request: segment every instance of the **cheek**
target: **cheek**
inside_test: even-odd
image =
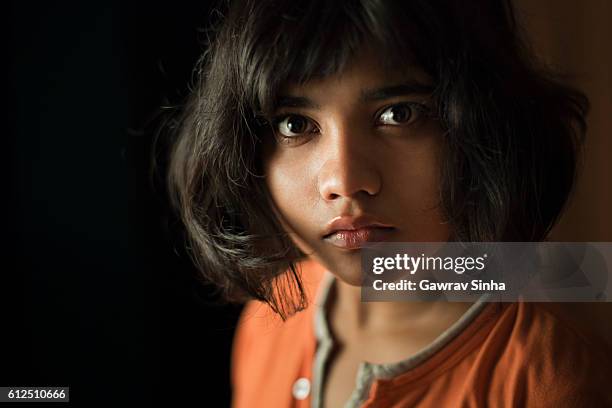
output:
[[[264,168],[266,180],[266,184],[275,207],[275,212],[286,232],[288,232],[293,240],[303,252],[308,252],[308,246],[301,237],[308,236],[309,227],[313,226],[313,221],[309,217],[311,209],[314,204],[315,185],[312,181],[312,171],[308,170],[308,165],[302,160],[296,160],[279,153],[272,152],[264,160]]]
[[[385,166],[386,184],[394,189],[394,195],[401,199],[402,203],[411,209],[423,211],[439,205],[440,175],[442,144],[442,133],[437,126],[423,129],[419,138],[407,138],[396,146],[393,150],[393,158],[380,162]]]
[[[299,203],[305,194],[307,194],[307,184],[305,175],[298,163],[286,160],[273,153],[265,162],[264,171],[265,169],[266,184],[270,192],[272,198],[279,211],[281,211],[282,215],[291,218],[292,214],[299,209]]]
[[[402,160],[397,162],[396,171],[392,173],[389,178],[389,185],[396,187],[396,196],[406,208],[412,211],[425,211],[437,206],[439,202],[439,174],[437,157],[427,151],[420,154],[412,154],[404,156]]]
[[[450,234],[448,225],[440,203],[440,184],[443,136],[439,129],[433,128],[424,138],[413,144],[407,142],[393,150],[398,153],[393,159],[386,161],[385,176],[390,192],[395,201],[392,206],[394,216],[404,227],[404,234],[402,239],[406,241],[440,241],[447,240]]]

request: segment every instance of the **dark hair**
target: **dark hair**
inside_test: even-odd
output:
[[[184,110],[171,158],[169,185],[187,231],[191,254],[204,275],[221,287],[229,298],[251,297],[267,302],[283,318],[307,304],[296,263],[303,256],[283,231],[272,210],[260,167],[260,128],[273,110],[279,88],[291,81],[303,83],[310,79],[340,72],[346,64],[366,43],[374,45],[384,62],[392,67],[410,63],[419,65],[434,79],[434,98],[445,135],[440,201],[457,241],[538,241],[544,239],[561,213],[574,184],[578,155],[586,127],[587,97],[562,83],[536,65],[522,39],[509,0],[411,0],[407,1],[357,0],[340,1],[236,0],[220,20],[198,69],[198,82]]]

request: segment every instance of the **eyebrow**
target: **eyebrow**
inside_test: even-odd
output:
[[[430,94],[434,91],[434,86],[416,82],[402,84],[362,91],[360,97],[361,101],[365,102],[378,101],[400,96],[415,95],[425,95]],[[321,107],[310,99],[305,97],[284,95],[279,97],[275,105],[276,109],[285,107],[313,109],[318,109]]]
[[[285,96],[281,96],[278,100],[275,106],[277,109],[283,107],[301,108],[318,109],[320,108],[318,104],[315,103],[311,100],[305,97]]]
[[[370,90],[364,90],[361,94],[361,100],[365,102],[378,101],[400,96],[415,95],[425,95],[433,93],[434,89],[434,86],[416,82],[402,84],[389,86]]]

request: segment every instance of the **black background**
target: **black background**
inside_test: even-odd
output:
[[[3,351],[0,366],[0,386],[71,386],[71,406],[116,405],[124,402],[152,405],[158,401],[186,406],[227,406],[229,399],[229,353],[239,306],[217,306],[211,289],[201,284],[175,233],[178,229],[168,209],[162,185],[151,172],[152,143],[159,128],[161,107],[179,104],[186,94],[193,67],[202,50],[203,29],[210,22],[211,8],[207,2],[132,2],[128,4],[91,1],[72,4],[13,2],[8,6],[8,92],[5,99],[9,125],[4,140],[3,168],[8,180],[3,187],[3,233],[1,282]]]

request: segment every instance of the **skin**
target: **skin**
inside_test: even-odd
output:
[[[443,133],[435,116],[426,113],[426,107],[431,105],[430,95],[424,92],[380,95],[376,98],[363,98],[373,91],[408,83],[426,85],[432,83],[422,70],[414,67],[394,71],[384,70],[373,53],[363,52],[338,75],[310,81],[304,85],[289,85],[281,93],[295,106],[281,106],[276,113],[276,133],[265,141],[263,159],[266,181],[278,218],[299,248],[323,265],[338,278],[329,313],[330,327],[339,346],[329,366],[324,396],[325,406],[341,406],[347,400],[355,385],[355,376],[360,362],[388,363],[407,358],[431,342],[462,315],[471,304],[436,302],[379,302],[361,303],[360,298],[361,267],[360,250],[338,248],[322,238],[325,225],[338,216],[368,214],[380,222],[394,227],[386,239],[397,242],[447,242],[451,232],[439,205],[439,172]],[[405,102],[416,109],[409,109],[410,120],[388,120],[388,107]],[[297,134],[288,131],[287,115],[299,115],[298,125],[303,118],[309,125],[296,128],[307,130]]]
[[[360,251],[339,250],[321,239],[324,226],[337,216],[371,214],[380,222],[396,227],[388,240],[399,242],[427,242],[446,241],[449,236],[449,229],[439,208],[438,168],[442,131],[436,121],[415,111],[410,122],[397,125],[377,123],[377,115],[387,107],[403,102],[430,104],[429,95],[400,95],[383,99],[367,101],[362,100],[363,93],[408,82],[429,83],[427,76],[417,69],[411,69],[409,76],[401,72],[388,72],[381,69],[374,58],[359,58],[360,63],[350,64],[340,75],[310,82],[301,86],[290,86],[282,93],[288,96],[307,98],[315,107],[281,107],[276,114],[280,118],[289,114],[301,116],[308,119],[317,130],[286,140],[277,132],[277,138],[269,138],[265,147],[264,168],[268,188],[280,219],[294,241],[305,253],[310,254],[346,283],[360,285]]]

